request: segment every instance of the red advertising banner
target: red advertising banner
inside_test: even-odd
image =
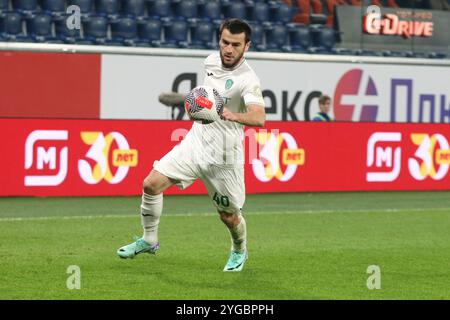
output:
[[[7,117],[79,118],[95,119],[100,117],[101,54],[87,54],[36,52],[25,52],[3,51],[0,54],[0,68],[1,72],[0,83],[1,92],[0,99],[0,116]]]
[[[450,150],[449,146],[450,126],[443,124],[346,123],[292,122],[267,122],[265,128],[247,128],[245,132],[245,166],[246,192],[251,193],[322,191],[397,190],[437,190],[450,189]],[[141,193],[142,181],[150,171],[154,161],[158,160],[182,139],[192,124],[188,121],[70,120],[0,119],[3,136],[1,141],[2,161],[0,168],[0,196],[82,196],[137,195]],[[172,186],[165,194],[201,194],[207,192],[201,181],[197,181],[183,192]]]

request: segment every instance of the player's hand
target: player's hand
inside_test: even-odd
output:
[[[233,121],[237,121],[237,119],[238,119],[236,114],[232,112],[228,109],[224,107],[223,112],[221,116],[222,119],[224,120]]]

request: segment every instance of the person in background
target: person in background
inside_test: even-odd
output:
[[[312,120],[313,121],[334,121],[334,120],[329,114],[331,107],[331,98],[327,95],[321,95],[319,98],[319,106],[320,112],[317,113]]]

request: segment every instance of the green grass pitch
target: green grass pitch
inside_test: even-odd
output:
[[[228,232],[214,211],[210,200],[205,196],[166,196],[159,232],[161,248],[156,256],[142,254],[131,260],[122,260],[116,256],[117,248],[132,241],[132,235],[141,235],[139,211],[140,197],[46,198],[0,198],[0,299],[190,299],[249,300],[262,299],[285,300],[318,299],[450,299],[450,191],[425,192],[317,193],[248,195],[244,212],[247,221],[248,233],[249,260],[241,273],[223,273],[222,269],[228,257],[230,242]],[[81,272],[81,289],[67,289],[67,267],[77,265]],[[366,270],[373,265],[380,267],[380,289],[368,289],[367,280],[373,275]]]

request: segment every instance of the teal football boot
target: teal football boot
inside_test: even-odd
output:
[[[135,237],[135,242],[132,243],[122,247],[117,250],[117,253],[119,257],[125,259],[129,258],[133,258],[137,255],[141,253],[144,253],[155,254],[156,252],[159,248],[159,242],[154,245],[151,245],[144,241],[144,239],[142,238]]]
[[[242,270],[246,261],[248,258],[248,253],[246,252],[241,252],[231,251],[229,259],[223,270],[225,272],[238,272]]]

